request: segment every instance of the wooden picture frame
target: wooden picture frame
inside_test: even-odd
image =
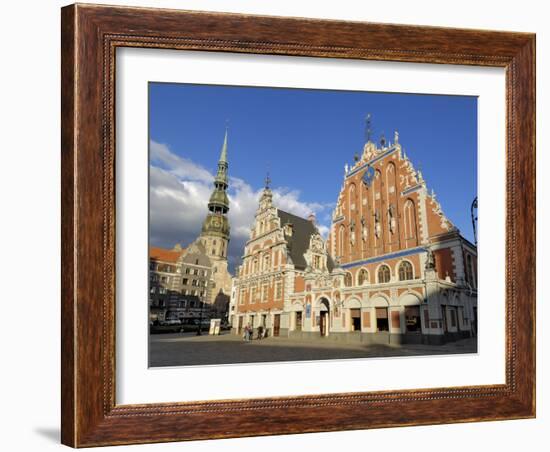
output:
[[[62,8],[62,387],[62,443],[75,447],[235,437],[523,418],[535,417],[535,38],[533,34],[228,14],[153,9],[82,5],[74,5]],[[497,385],[316,395],[310,396],[133,405],[115,404],[115,104],[115,50],[119,47],[138,47],[373,60],[503,67],[506,71],[506,384]]]

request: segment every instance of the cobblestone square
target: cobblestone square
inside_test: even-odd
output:
[[[151,335],[149,342],[149,367],[252,363],[320,360],[335,359],[368,358],[473,353],[477,353],[477,342],[475,337],[441,345],[404,344],[399,346],[381,345],[349,344],[333,342],[325,338],[320,337],[314,340],[297,340],[281,337],[274,337],[246,342],[239,336],[227,333],[217,336],[202,335],[198,336],[193,333]]]

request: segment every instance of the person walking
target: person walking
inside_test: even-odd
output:
[[[263,338],[263,327],[261,324],[258,328],[257,335],[257,339],[260,340]]]

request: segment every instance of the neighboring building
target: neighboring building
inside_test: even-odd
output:
[[[228,271],[227,256],[227,248],[229,240],[229,223],[227,217],[229,202],[226,192],[228,187],[227,136],[226,132],[214,184],[214,189],[208,204],[208,214],[203,224],[201,235],[185,249],[178,244],[171,250],[154,247],[150,248],[149,258],[150,292],[149,301],[151,322],[175,319],[225,317],[227,313],[231,288],[231,276]]]
[[[151,247],[149,251],[149,303],[150,321],[157,321],[162,322],[166,320],[166,315],[172,296],[179,292],[181,273],[181,267],[178,262],[184,249],[178,248],[168,250],[156,247]]]
[[[273,335],[287,334],[291,326],[288,311],[290,307],[290,296],[301,288],[296,286],[304,277],[309,266],[332,269],[332,261],[323,248],[318,250],[318,245],[324,243],[314,223],[314,219],[306,220],[276,208],[272,203],[272,195],[268,178],[256,214],[250,237],[245,246],[243,261],[234,280],[234,291],[235,297],[230,308],[232,315],[232,325],[236,333],[240,334],[244,326],[249,323],[255,327],[262,326],[270,330]]]
[[[267,327],[271,334],[297,335],[302,337],[327,336],[337,339],[387,343],[414,342],[439,343],[476,334],[477,322],[477,251],[475,246],[463,238],[445,215],[433,192],[429,193],[421,172],[415,169],[402,150],[396,132],[393,146],[381,140],[379,147],[368,138],[361,155],[350,169],[346,164],[344,179],[337,202],[327,243],[323,241],[313,222],[291,215],[272,206],[271,192],[267,186],[262,196],[250,239],[246,244],[242,264],[234,281],[233,324],[236,333],[248,323]]]

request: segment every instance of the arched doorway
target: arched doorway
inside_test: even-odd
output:
[[[421,299],[417,294],[413,293],[406,293],[401,297],[399,301],[400,305],[404,307],[404,320],[405,322],[404,329],[406,333],[422,334],[421,315]]]
[[[325,298],[321,298],[319,301],[319,329],[321,337],[328,336],[329,332],[329,323],[330,305],[329,301]]]
[[[344,304],[344,308],[346,308],[346,315],[348,316],[349,324],[348,330],[352,332],[361,332],[361,302],[357,299],[353,298],[348,300]]]

